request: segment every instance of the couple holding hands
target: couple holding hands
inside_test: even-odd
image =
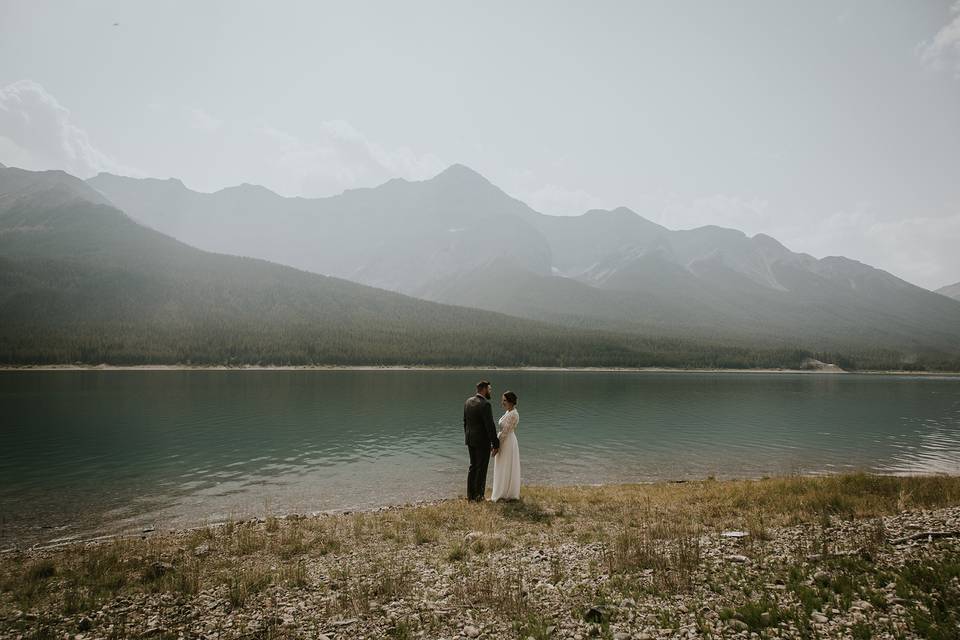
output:
[[[476,394],[467,399],[464,405],[464,424],[465,442],[468,448],[470,460],[467,484],[467,499],[473,501],[484,501],[488,465],[492,455],[494,459],[494,474],[491,501],[519,499],[521,479],[519,448],[515,433],[519,420],[517,409],[517,395],[511,391],[504,392],[501,397],[501,405],[506,412],[494,423],[492,405],[490,401],[492,388],[489,381],[483,380],[476,384]]]

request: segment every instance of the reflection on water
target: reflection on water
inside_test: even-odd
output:
[[[490,377],[500,392],[509,387],[519,394],[521,421],[518,433],[526,483],[583,483],[826,472],[862,469],[893,473],[960,473],[960,379],[839,375],[529,372],[369,371],[174,371],[92,372],[0,372],[0,544],[145,526],[187,526],[231,517],[358,507],[462,494],[466,456],[462,440],[462,403],[478,377]]]
[[[932,473],[955,474],[960,470],[960,415],[955,411],[952,420],[942,421],[931,419],[917,420],[910,433],[899,436],[889,436],[891,446],[893,450],[889,461],[877,468],[890,473],[906,474],[919,473]],[[910,422],[909,418],[904,418],[905,423]]]

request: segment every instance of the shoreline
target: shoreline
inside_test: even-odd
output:
[[[465,500],[462,494],[358,506],[348,506],[306,511],[273,512],[268,515],[254,515],[250,514],[212,521],[196,520],[194,524],[166,526],[161,520],[121,529],[90,529],[80,534],[27,541],[21,540],[6,540],[0,548],[0,561],[7,554],[63,549],[90,544],[142,538],[146,535],[157,536],[181,535],[209,528],[215,528],[238,523],[264,523],[267,517],[281,521],[303,519],[332,518],[355,515],[373,515],[422,508],[450,505]],[[756,476],[702,477],[679,479],[662,479],[628,482],[606,482],[583,484],[556,484],[528,485],[525,489],[532,491],[585,491],[620,488],[628,490],[661,485],[672,486],[703,482],[742,483],[760,482],[772,476]],[[829,474],[805,473],[785,477],[811,480],[844,474]],[[891,474],[873,474],[879,477],[898,477]]]
[[[248,515],[213,521],[198,521],[194,524],[167,526],[159,520],[152,524],[108,531],[89,530],[86,535],[51,538],[43,540],[37,539],[27,545],[15,540],[11,546],[0,547],[0,561],[7,554],[64,549],[99,543],[143,538],[147,536],[177,536],[207,529],[243,523],[264,524],[268,518],[280,521],[293,520],[335,518],[351,516],[372,516],[424,508],[441,508],[463,502],[465,497],[460,495],[360,506],[348,506],[310,511],[277,512],[266,515]],[[702,477],[683,479],[663,479],[629,482],[607,482],[584,484],[554,484],[525,486],[524,491],[541,492],[573,492],[640,491],[662,487],[678,487],[708,483],[749,485],[773,480],[782,481],[815,482],[855,475],[892,479],[917,477],[926,478],[960,478],[942,473],[933,473],[922,475],[903,475],[865,471],[834,473],[803,473],[791,475],[755,476]]]
[[[497,366],[375,365],[208,365],[161,364],[129,365],[39,364],[29,365],[0,365],[0,372],[53,371],[505,371],[528,372],[591,373],[698,373],[765,374],[848,375],[905,376],[928,377],[960,377],[960,372],[948,371],[863,370],[859,371],[844,370],[834,366],[810,369],[774,368],[682,368],[660,367],[558,367],[536,366]]]
[[[66,549],[99,543],[138,539],[148,536],[178,536],[202,530],[244,523],[264,524],[268,518],[280,521],[293,520],[335,518],[350,516],[372,516],[415,509],[451,506],[464,501],[461,495],[355,506],[348,506],[308,511],[275,512],[263,515],[250,514],[212,521],[198,520],[193,523],[167,526],[161,521],[111,531],[91,529],[78,535],[34,540],[30,542],[13,540],[0,547],[0,561],[8,554]],[[710,483],[747,485],[775,480],[782,481],[815,482],[855,475],[892,479],[917,477],[926,478],[960,478],[949,474],[937,473],[906,475],[865,471],[834,473],[802,473],[786,475],[727,476],[716,477],[711,475],[702,477],[623,482],[605,482],[582,484],[549,484],[524,486],[524,490],[536,493],[545,492],[638,491],[660,487],[677,487]],[[489,498],[489,486],[485,497]]]
[[[888,639],[925,637],[932,625],[949,631],[960,622],[960,585],[953,576],[960,557],[960,476],[880,476],[854,474],[569,487],[526,487],[519,502],[474,504],[461,499],[420,502],[366,511],[238,520],[190,529],[145,531],[140,535],[75,542],[0,555],[0,637],[133,637],[298,638],[395,638],[582,640],[593,637],[633,640],[706,637],[743,638],[871,637]]]
[[[265,523],[267,517],[281,521],[302,519],[331,518],[355,515],[373,515],[429,507],[440,507],[464,501],[464,496],[453,496],[353,507],[349,506],[311,511],[272,513],[268,516],[246,516],[214,521],[204,521],[191,525],[166,527],[161,521],[145,527],[136,527],[108,532],[89,531],[87,535],[72,536],[35,541],[27,545],[14,540],[13,545],[0,548],[0,560],[6,554],[62,549],[90,544],[140,538],[147,534],[161,536],[178,535],[240,523]],[[707,477],[684,479],[662,479],[632,482],[619,482],[561,485],[530,485],[524,488],[531,491],[565,490],[584,491],[619,488],[629,490],[660,485],[673,486],[702,482],[741,483],[761,482],[771,478],[767,476],[740,476],[719,478]],[[789,478],[813,480],[839,474],[796,474]],[[881,477],[898,477],[886,474],[869,474]]]

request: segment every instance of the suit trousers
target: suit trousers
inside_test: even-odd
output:
[[[486,481],[491,451],[489,443],[481,446],[476,446],[468,445],[470,461],[467,483],[467,498],[470,500],[483,500],[485,492]]]

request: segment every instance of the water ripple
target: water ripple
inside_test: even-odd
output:
[[[38,537],[47,525],[86,533],[156,523],[180,526],[221,518],[263,514],[266,506],[275,511],[313,511],[455,495],[460,492],[467,459],[462,441],[461,403],[477,377],[492,377],[500,390],[509,386],[521,395],[519,438],[526,482],[565,484],[798,473],[866,469],[890,473],[960,473],[960,380],[953,378],[699,374],[621,374],[550,372],[340,372],[58,372],[0,373],[0,412],[7,418],[0,433],[0,512],[9,524],[0,531],[0,540]]]

